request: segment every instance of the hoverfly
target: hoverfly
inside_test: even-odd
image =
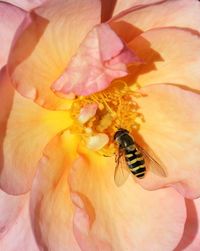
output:
[[[123,184],[131,173],[136,177],[141,179],[145,177],[146,171],[147,166],[156,174],[160,176],[166,176],[166,173],[164,169],[164,165],[162,163],[150,148],[148,146],[148,152],[146,151],[140,146],[135,142],[134,138],[130,135],[128,130],[121,128],[119,128],[114,135],[114,140],[118,145],[118,153],[116,156],[116,164],[114,178],[116,185],[119,186]]]

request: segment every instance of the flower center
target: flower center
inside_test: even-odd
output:
[[[143,119],[142,114],[138,110],[138,106],[136,100],[137,98],[141,97],[141,93],[138,92],[130,87],[123,80],[119,80],[113,82],[111,86],[105,90],[88,96],[83,96],[76,98],[74,102],[71,109],[71,114],[74,121],[73,126],[70,128],[73,133],[81,135],[85,143],[87,144],[88,138],[100,134],[100,135],[105,134],[108,136],[108,140],[107,144],[103,148],[105,154],[113,150],[113,136],[118,128],[124,128],[131,132],[133,130],[138,130],[139,126]],[[82,115],[85,114],[85,117]]]

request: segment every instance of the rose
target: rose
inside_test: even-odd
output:
[[[1,199],[7,201],[1,208],[9,207],[8,214],[3,213],[4,217],[3,226],[8,226],[9,231],[2,241],[4,249],[10,250],[8,244],[12,246],[11,238],[15,238],[19,230],[11,226],[19,213],[22,203],[27,203],[17,221],[30,231],[23,232],[32,250],[37,249],[31,232],[27,209],[30,196],[30,207],[32,224],[38,247],[54,250],[79,250],[78,246],[83,250],[173,250],[181,238],[185,219],[185,208],[183,198],[171,188],[148,192],[139,187],[131,178],[119,189],[114,185],[113,176],[115,163],[112,158],[99,157],[94,151],[94,147],[99,147],[106,135],[112,139],[110,135],[104,133],[91,136],[86,133],[86,142],[92,149],[80,147],[78,152],[80,156],[75,162],[79,138],[75,132],[79,133],[81,129],[74,126],[67,110],[75,101],[61,98],[52,93],[50,86],[56,91],[62,91],[66,94],[72,93],[79,94],[81,81],[84,76],[83,95],[88,91],[85,87],[92,80],[93,93],[108,87],[114,78],[126,76],[119,81],[134,84],[136,77],[145,96],[136,99],[144,116],[145,122],[140,124],[139,133],[163,161],[167,168],[167,178],[159,178],[148,172],[145,179],[139,183],[147,189],[155,189],[165,186],[173,186],[184,195],[191,198],[198,197],[198,161],[199,141],[198,137],[199,117],[197,109],[199,100],[198,91],[198,81],[199,73],[195,70],[200,58],[196,52],[199,48],[198,25],[198,11],[199,5],[197,1],[164,1],[146,6],[137,6],[133,1],[133,8],[108,21],[108,24],[97,26],[91,31],[92,27],[99,23],[100,5],[97,1],[75,2],[52,1],[27,15],[16,33],[8,62],[5,53],[2,65],[7,62],[7,67],[1,71],[1,96],[2,104],[1,133],[3,152],[2,159],[1,188],[9,193],[17,195],[31,190],[30,194],[14,197],[2,194]],[[99,110],[87,108],[87,103],[77,102],[79,119],[83,115],[84,119],[93,119],[98,116]],[[18,14],[15,27],[10,27],[15,30],[25,16],[25,12],[3,5],[6,11],[13,11]],[[77,61],[80,72],[70,90],[65,87],[68,79],[73,80]],[[15,239],[14,248],[18,250],[27,250],[26,242]],[[106,37],[101,33],[102,27],[112,42],[112,46],[106,45]],[[102,17],[109,16],[108,6],[103,3]],[[189,223],[191,219],[192,202],[187,203]],[[91,41],[103,41],[100,47],[93,47]],[[107,125],[107,113],[100,125],[100,129]],[[124,90],[124,84],[119,90],[113,89],[116,97]],[[101,73],[105,77],[101,81],[101,85],[95,85]],[[92,57],[99,54],[95,52],[103,53],[104,59]],[[184,246],[185,236],[184,234],[178,248]],[[66,132],[62,133],[69,125],[73,135]],[[61,89],[56,87],[57,79],[65,80],[60,82]],[[27,98],[32,99],[49,110],[40,107]],[[13,36],[7,39],[7,52]],[[123,8],[118,1],[115,11]],[[84,66],[84,57],[88,52],[89,57]],[[102,105],[102,99],[95,93],[98,102]],[[99,28],[100,40],[94,34]],[[16,89],[23,97],[12,89],[10,81]],[[168,19],[162,22],[163,12]],[[185,18],[191,14],[197,18]],[[185,149],[192,154],[185,155]],[[188,50],[193,44],[193,50]],[[127,63],[132,64],[127,69]],[[127,115],[129,110],[125,106]],[[189,169],[193,163],[193,169]],[[169,139],[173,136],[173,141]]]

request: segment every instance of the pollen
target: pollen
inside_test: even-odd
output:
[[[111,86],[105,90],[88,96],[82,96],[75,99],[71,108],[71,115],[74,121],[73,125],[71,129],[73,133],[80,134],[84,142],[88,142],[88,138],[93,137],[98,134],[104,134],[108,136],[108,140],[107,144],[103,147],[105,151],[105,156],[113,147],[113,136],[118,128],[124,128],[131,132],[133,130],[138,130],[140,125],[143,120],[143,116],[138,110],[137,98],[141,97],[141,94],[137,90],[133,90],[128,86],[126,82],[119,80],[113,82]],[[85,115],[83,120],[83,114]]]

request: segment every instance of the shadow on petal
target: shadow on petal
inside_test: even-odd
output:
[[[10,58],[8,64],[9,72],[16,87],[20,94],[33,100],[41,106],[53,110],[65,110],[69,108],[71,103],[66,99],[58,97],[50,88],[51,84],[58,78],[68,64],[71,58],[76,52],[81,42],[92,27],[100,22],[100,2],[97,0],[84,1],[79,1],[51,0],[53,1],[48,1],[43,5],[33,10],[24,23],[18,31],[18,35],[15,40],[15,44],[10,54]]]
[[[4,139],[6,135],[6,132],[8,120],[13,104],[14,94],[14,90],[10,85],[10,88],[6,88],[8,87],[4,84],[3,83],[6,78],[6,73],[5,75],[6,69],[5,67],[1,70],[0,75],[0,80],[1,86],[0,84],[1,98],[1,105],[0,124],[0,175],[4,164],[4,152],[3,148],[4,144]]]
[[[122,20],[118,21],[116,21],[109,23],[111,27],[119,36],[122,39],[127,43],[133,40],[134,38],[142,33],[143,33],[143,31],[137,27],[133,25],[132,24]],[[128,30],[129,32],[126,31]]]
[[[153,49],[150,41],[140,35],[143,31],[137,27],[133,25],[132,24],[122,20],[118,21],[115,21],[110,23],[111,28],[112,28],[121,39],[127,43],[127,47],[136,54],[137,57],[141,59],[141,63],[135,62],[133,63],[128,65],[128,69],[129,75],[124,77],[122,79],[128,83],[134,84],[137,80],[138,76],[152,71],[156,71],[157,67],[156,66],[157,62],[161,62],[165,61],[164,59],[158,51]],[[135,40],[139,42],[136,44],[132,42]],[[128,30],[129,32],[126,31]]]
[[[111,18],[116,4],[117,0],[108,0],[110,1],[105,0],[101,0],[101,9],[102,7],[101,14],[101,22],[105,22]]]
[[[7,62],[12,42],[16,32],[19,26],[22,22],[26,14],[25,12],[9,3],[7,3],[0,1],[0,27],[1,41],[0,60],[0,68],[2,68]]]
[[[18,65],[19,65],[24,61],[32,54],[40,39],[44,33],[49,22],[48,20],[32,12],[30,15],[30,18],[32,22],[28,25],[22,33],[12,49],[11,55],[12,55],[9,59],[9,73],[11,74],[14,72]],[[17,85],[17,83],[14,84]]]
[[[187,217],[186,221],[182,238],[177,246],[174,251],[178,251],[185,250],[185,248],[189,246],[195,239],[198,232],[199,227],[198,220],[197,210],[196,210],[194,202],[192,200],[186,199],[185,202],[186,203]]]

